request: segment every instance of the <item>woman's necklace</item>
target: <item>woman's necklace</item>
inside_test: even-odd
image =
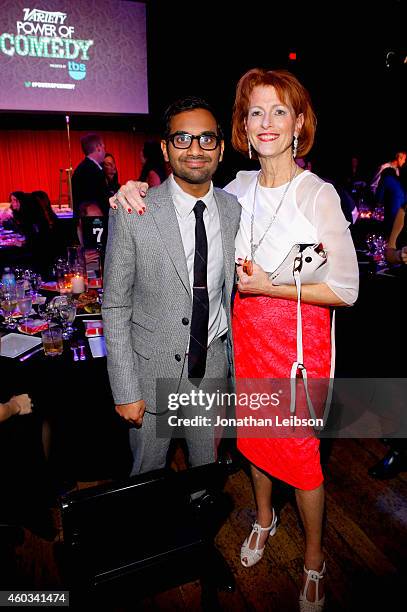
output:
[[[253,203],[251,219],[251,234],[250,238],[251,256],[251,262],[254,263],[254,256],[274,222],[283,203],[286,195],[291,184],[296,175],[297,175],[298,167],[297,164],[295,170],[291,172],[291,176],[289,181],[286,186],[280,201],[277,207],[275,212],[262,235],[259,240],[255,245],[254,240],[254,225],[256,202],[256,198],[257,192],[261,171],[258,173],[253,199]],[[248,260],[246,258],[245,262]]]

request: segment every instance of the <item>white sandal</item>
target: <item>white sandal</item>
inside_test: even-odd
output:
[[[304,591],[300,593],[299,602],[299,606],[300,612],[322,612],[324,607],[325,601],[325,595],[319,600],[319,581],[323,579],[325,575],[326,571],[326,566],[324,561],[321,571],[319,572],[315,570],[308,570],[304,565],[304,570],[307,575],[306,583],[304,589]],[[315,583],[315,601],[309,601],[306,596],[309,585],[311,581]]]
[[[254,565],[259,561],[260,561],[263,555],[265,546],[259,550],[258,546],[261,533],[265,531],[269,531],[269,536],[273,536],[276,532],[277,518],[273,508],[273,516],[271,525],[265,528],[261,527],[257,522],[254,523],[250,535],[245,540],[241,548],[241,562],[243,566],[250,567]],[[255,546],[253,549],[248,546],[254,533],[257,534]]]

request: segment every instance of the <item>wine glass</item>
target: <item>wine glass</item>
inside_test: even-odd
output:
[[[16,321],[13,319],[12,315],[17,305],[17,301],[16,292],[4,291],[0,303],[5,319],[5,324],[8,329],[16,329],[17,325]]]
[[[25,286],[25,280],[21,279],[16,281],[16,295],[18,300],[24,298],[26,293]]]
[[[43,320],[49,322],[51,319],[53,315],[53,311],[50,304],[45,301],[46,302],[36,304],[37,311],[37,315]]]
[[[17,300],[18,309],[23,316],[21,320],[22,325],[26,325],[29,318],[29,316],[28,316],[31,311],[32,305],[32,299],[31,295],[28,296]]]
[[[59,313],[62,320],[64,329],[63,334],[63,339],[69,339],[72,335],[74,331],[72,324],[74,322],[76,315],[76,305],[72,302],[68,302],[67,304],[63,304],[59,306]]]

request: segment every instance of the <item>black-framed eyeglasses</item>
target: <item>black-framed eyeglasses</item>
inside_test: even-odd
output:
[[[199,146],[204,150],[212,150],[216,149],[221,141],[221,138],[215,134],[211,133],[205,133],[198,135],[192,135],[188,133],[177,132],[168,136],[167,141],[171,142],[175,148],[180,149],[186,149],[190,148],[194,139],[198,140]]]

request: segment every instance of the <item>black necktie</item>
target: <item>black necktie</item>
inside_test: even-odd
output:
[[[188,360],[188,377],[200,379],[205,375],[208,337],[209,307],[209,300],[207,284],[207,262],[208,248],[206,232],[203,217],[203,213],[205,209],[204,201],[198,200],[193,209],[196,217],[195,236],[194,275],[193,298],[193,303]]]

